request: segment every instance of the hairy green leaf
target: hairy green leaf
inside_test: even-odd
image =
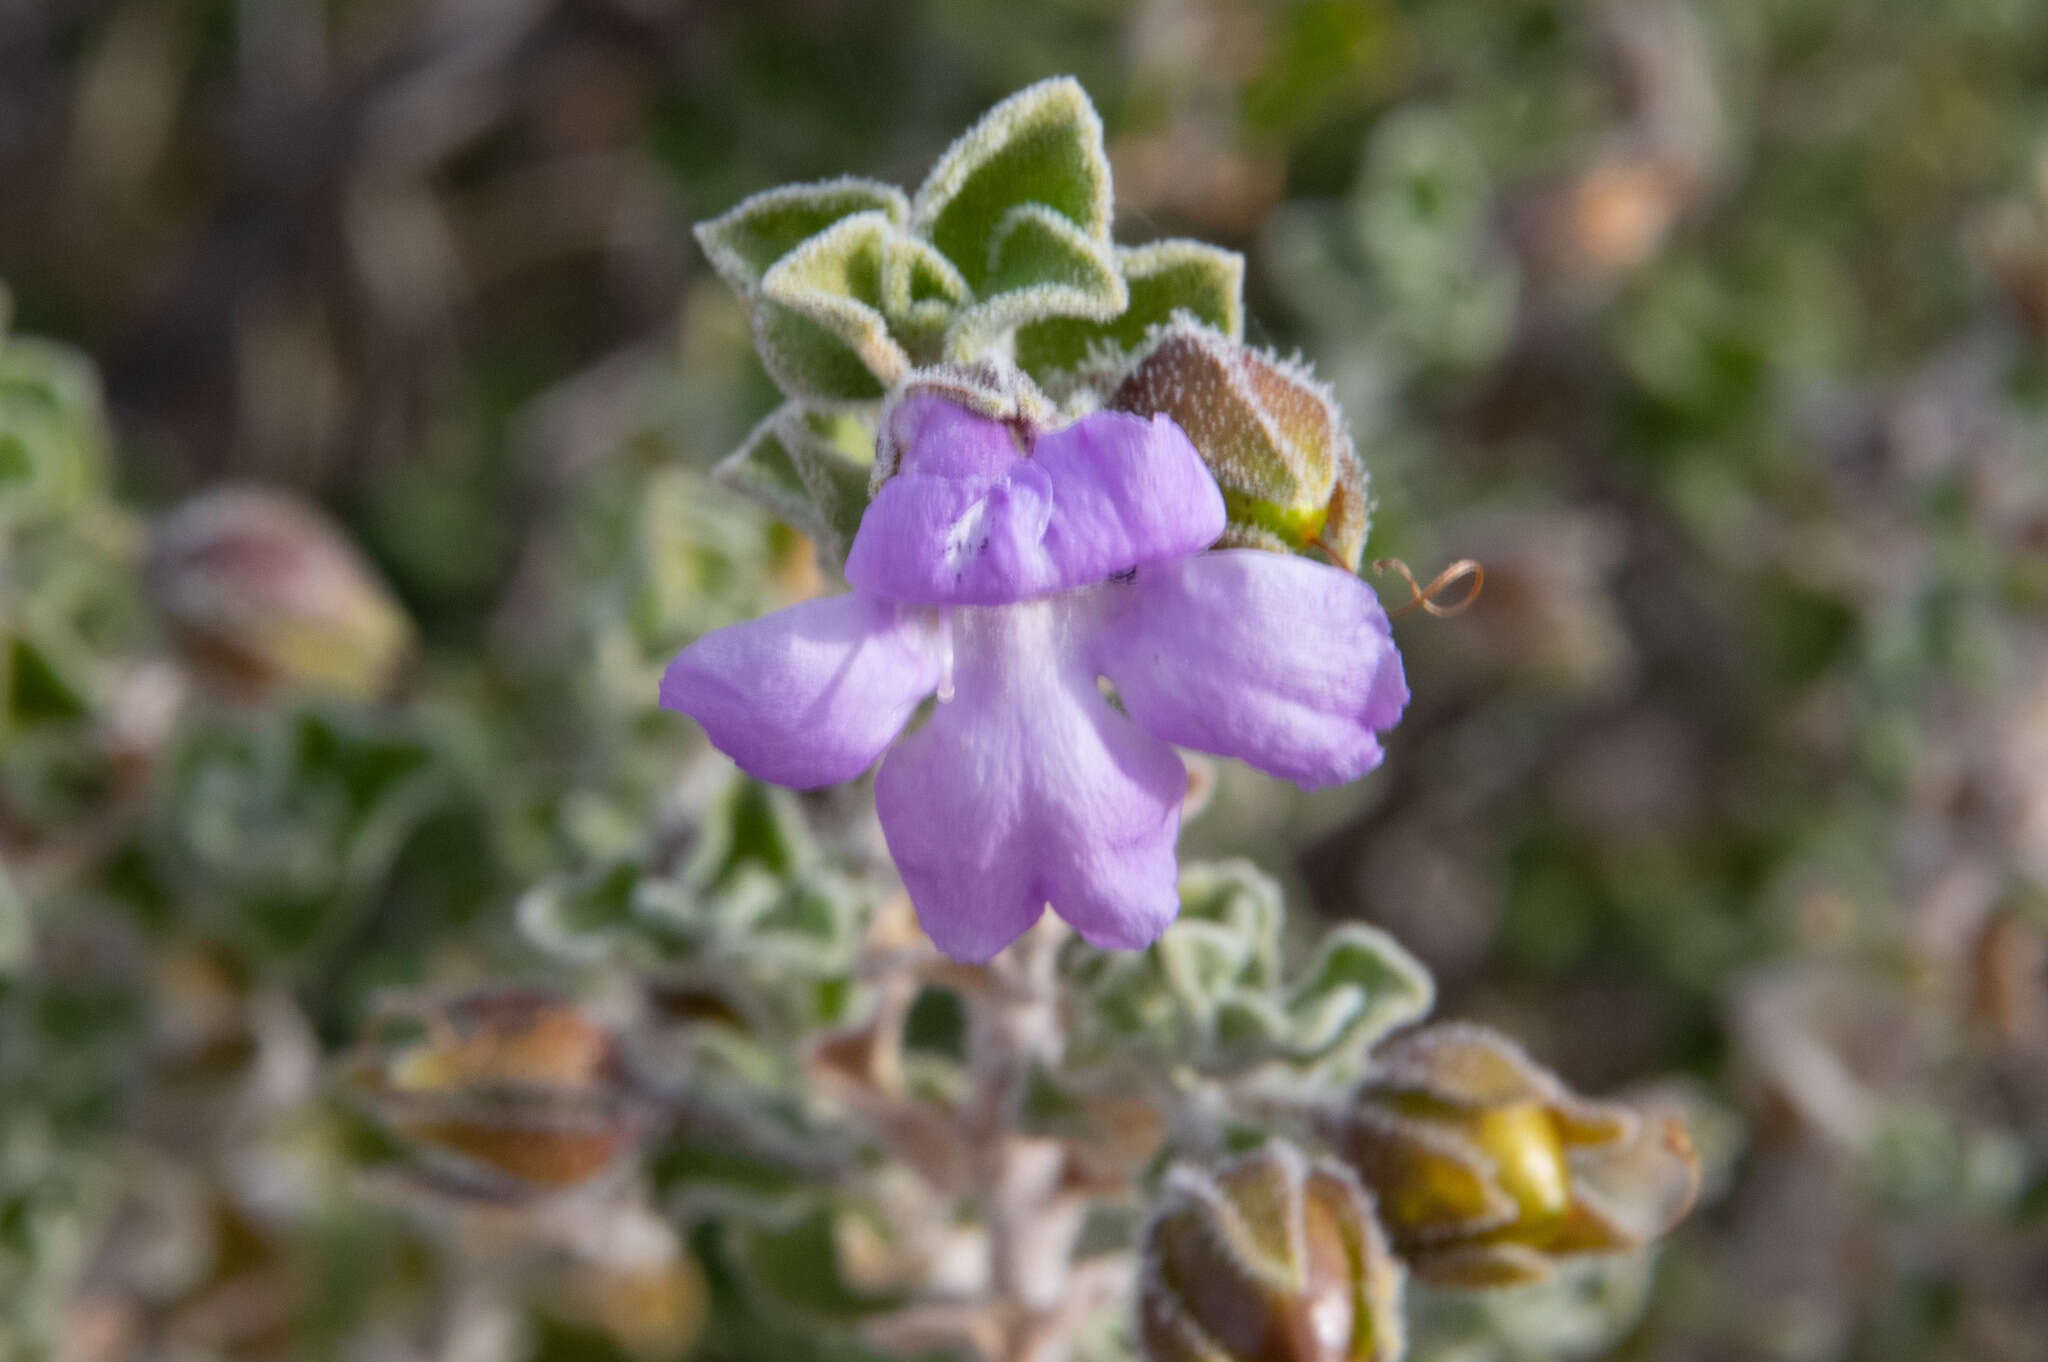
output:
[[[790,397],[832,409],[877,402],[887,390],[862,355],[840,335],[812,318],[779,304],[763,300],[754,307],[754,333],[756,348],[771,378]]]
[[[847,418],[807,412],[791,402],[771,413],[734,452],[716,466],[713,476],[813,538],[834,561],[842,559],[866,509],[870,469],[852,454],[853,447],[867,448],[863,429]]]
[[[1001,224],[1016,205],[1044,204],[1089,236],[1107,243],[1112,205],[1111,179],[1100,120],[1080,84],[1063,76],[1035,84],[1001,102],[946,151],[918,191],[912,204],[912,225],[958,266],[970,285],[983,294],[998,268],[992,247]]]
[[[1050,317],[1076,317],[1102,321],[1117,316],[1127,305],[1129,295],[1110,247],[1046,205],[1028,202],[1009,209],[989,241],[991,268],[979,301],[961,314],[946,342],[949,355],[956,360],[971,359],[1009,330]]]
[[[806,241],[850,215],[877,212],[898,226],[907,219],[908,202],[899,188],[880,182],[850,176],[818,182],[783,186],[751,196],[726,213],[696,226],[695,235],[721,278],[743,295],[751,295],[776,262]]]
[[[1105,351],[1128,353],[1140,347],[1149,331],[1183,313],[1236,341],[1242,337],[1244,259],[1240,254],[1196,241],[1175,239],[1117,251],[1117,262],[1128,289],[1128,305],[1114,318],[1104,321],[1062,317],[1024,325],[1016,336],[1016,360],[1037,377],[1075,369]]]

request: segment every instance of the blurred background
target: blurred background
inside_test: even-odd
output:
[[[1051,73],[1080,76],[1108,125],[1122,241],[1196,235],[1246,254],[1249,340],[1303,353],[1338,390],[1378,501],[1367,557],[1485,564],[1485,592],[1466,614],[1397,624],[1416,699],[1373,778],[1312,798],[1233,769],[1183,839],[1186,855],[1251,855],[1286,884],[1298,921],[1362,919],[1394,931],[1438,976],[1440,1012],[1500,1024],[1587,1092],[1683,1075],[1724,1113],[1725,1176],[1667,1251],[1644,1319],[1603,1355],[1628,1358],[2012,1362],[2048,1355],[2048,8],[2028,0],[881,0],[0,0],[0,265],[15,333],[0,364],[0,640],[10,650],[0,693],[0,1283],[18,1355],[456,1357],[349,1248],[374,1232],[350,1217],[264,1219],[285,1179],[224,1191],[218,1166],[133,1178],[205,1145],[244,1103],[295,1111],[382,991],[541,971],[512,939],[521,889],[631,843],[691,737],[648,712],[658,663],[695,632],[818,588],[804,548],[702,477],[777,400],[751,349],[745,313],[696,252],[688,226],[767,186],[852,172],[913,186],[956,131],[1004,94]],[[655,1273],[632,1279],[638,1335],[615,1307],[553,1297],[535,1347],[554,1357],[672,1354],[699,1289]],[[303,582],[346,629],[345,659],[238,643],[207,573]],[[315,712],[268,702],[267,671],[296,666],[344,706]],[[292,503],[188,501],[222,483],[265,483],[323,509],[332,527]],[[312,1271],[341,1273],[312,1317],[279,1314]],[[192,723],[192,687],[243,694]],[[211,672],[159,657],[168,636]],[[349,710],[395,683],[401,706]]]

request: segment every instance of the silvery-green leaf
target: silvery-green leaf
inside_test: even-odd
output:
[[[70,347],[37,338],[13,336],[0,341],[0,524],[69,513],[105,487],[108,437],[102,392],[96,370],[84,355]]]
[[[874,443],[864,424],[847,416],[786,409],[789,449],[822,529],[817,538],[835,564],[843,561],[867,508]]]
[[[894,227],[883,234],[883,309],[893,320],[923,306],[957,307],[969,301],[973,291],[955,265],[927,241]]]
[[[0,636],[0,733],[1,735],[43,722],[75,720],[90,712],[92,695],[88,679],[89,663],[74,650],[52,644],[53,640],[19,633]]]
[[[884,255],[883,308],[896,341],[919,363],[935,359],[941,354],[944,338],[959,310],[971,299],[971,290],[957,268],[926,241],[901,231],[894,231],[888,236]]]
[[[901,190],[880,182],[851,176],[818,182],[783,186],[756,194],[719,217],[696,225],[695,235],[721,278],[743,295],[751,295],[772,266],[799,245],[848,216],[876,211],[898,226],[906,220],[909,205]]]
[[[996,263],[990,248],[1003,221],[1018,204],[1040,203],[1060,215],[1085,234],[1107,243],[1112,205],[1111,176],[1100,121],[1082,86],[1069,77],[1044,80],[1002,101],[945,152],[913,199],[911,225],[956,264],[977,293],[987,294]]]
[[[1279,884],[1247,860],[1192,864],[1183,869],[1180,881],[1183,923],[1209,923],[1241,942],[1242,965],[1237,982],[1262,987],[1278,980],[1280,939],[1285,916],[1284,900]]]
[[[1169,987],[1192,1009],[1206,1011],[1213,1007],[1215,999],[1222,993],[1239,986],[1254,943],[1218,924],[1184,919],[1162,937],[1158,945],[1159,964]]]
[[[799,400],[834,409],[860,406],[878,401],[887,390],[859,353],[841,337],[809,316],[764,299],[756,303],[753,315],[755,347],[771,378],[786,395]]]
[[[12,976],[27,962],[32,944],[32,929],[27,905],[9,877],[5,865],[0,863],[0,979]]]
[[[1105,321],[1122,313],[1130,297],[1110,246],[1045,204],[1027,203],[1010,208],[989,239],[989,267],[976,303],[961,314],[946,342],[950,357],[968,360],[1006,333],[1029,323],[1057,317]]]
[[[1128,289],[1129,303],[1116,317],[1102,322],[1062,317],[1022,326],[1016,337],[1016,360],[1023,367],[1037,376],[1074,369],[1103,351],[1134,352],[1149,330],[1181,312],[1237,341],[1242,336],[1244,259],[1240,254],[1196,241],[1175,239],[1117,251],[1117,262]]]
[[[724,484],[756,501],[772,514],[805,532],[835,561],[842,560],[867,504],[869,470],[847,451],[851,442],[841,430],[848,418],[806,412],[792,402],[771,413],[734,452],[717,465],[713,474]]]
[[[559,876],[539,883],[519,898],[514,919],[521,934],[543,954],[565,963],[588,964],[607,959],[631,933],[633,897],[642,878],[639,864],[623,860],[576,876]]]
[[[785,431],[787,406],[777,409],[755,427],[738,448],[713,467],[713,476],[726,486],[756,502],[778,518],[805,530],[816,523],[816,514]]]
[[[1513,1362],[1528,1358],[1587,1358],[1604,1355],[1639,1322],[1650,1295],[1658,1255],[1653,1250],[1559,1262],[1542,1283],[1501,1290],[1449,1290],[1413,1284],[1408,1296],[1412,1334],[1410,1357],[1418,1362]]]
[[[1315,957],[1288,993],[1285,1006],[1293,1030],[1288,1040],[1286,1057],[1295,1063],[1318,1062],[1344,1052],[1359,1055],[1382,1035],[1425,1016],[1434,1004],[1434,984],[1425,968],[1391,936],[1376,928],[1354,923],[1341,925],[1325,936]]]
[[[1425,1016],[1434,1001],[1434,986],[1425,969],[1386,933],[1361,924],[1344,924],[1328,934],[1300,978],[1280,992],[1246,989],[1218,993],[1212,1023],[1210,1064],[1223,1069],[1243,1069],[1270,1062],[1325,1069],[1332,1080],[1348,1079],[1358,1071],[1371,1044],[1390,1031]]]
[[[1433,1001],[1433,984],[1423,967],[1385,933],[1356,923],[1336,928],[1292,982],[1283,981],[1280,965],[1281,896],[1277,885],[1247,862],[1185,867],[1181,881],[1182,913],[1153,948],[1141,956],[1113,955],[1072,947],[1061,962],[1067,985],[1090,1003],[1072,1038],[1068,1059],[1080,1069],[1140,1052],[1163,1054],[1207,1073],[1228,1075],[1276,1064],[1332,1082],[1355,1075],[1372,1044],[1392,1029],[1423,1016]]]
[[[891,237],[899,234],[882,212],[854,214],[808,240],[782,258],[761,278],[760,297],[816,324],[844,342],[882,391],[897,384],[910,367],[909,358],[891,335],[885,311],[888,284],[897,284],[908,307],[910,287],[920,273],[928,280],[934,272],[903,263],[891,270],[888,257],[908,255],[906,247],[892,247]],[[852,394],[829,393],[836,398]]]

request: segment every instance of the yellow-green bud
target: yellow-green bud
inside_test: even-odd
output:
[[[1209,1172],[1183,1163],[1168,1174],[1162,1206],[1145,1231],[1139,1297],[1139,1336],[1148,1362],[1396,1362],[1404,1349],[1400,1305],[1404,1276],[1374,1218],[1371,1200],[1348,1171],[1327,1159],[1312,1162],[1291,1145],[1276,1141]]]
[[[462,1184],[504,1195],[553,1191],[584,1183],[614,1165],[636,1145],[642,1124],[631,1097],[617,1041],[613,1034],[575,1005],[532,991],[504,990],[469,995],[442,1003],[385,1010],[345,1064],[345,1089],[364,1109],[414,1149],[425,1166]],[[398,1042],[388,1038],[400,1020],[410,1021],[422,1034]]]
[[[1111,398],[1113,408],[1148,415],[1164,413],[1180,425],[1203,457],[1222,490],[1230,521],[1224,544],[1292,552],[1317,550],[1354,572],[1362,558],[1371,508],[1364,474],[1345,421],[1331,393],[1302,366],[1246,348],[1217,331],[1182,320],[1157,331]]]
[[[1635,1249],[1669,1228],[1691,1199],[1668,1192],[1673,1180],[1689,1181],[1694,1174],[1688,1150],[1674,1145],[1668,1158],[1655,1157],[1665,1132],[1651,1130],[1627,1107],[1581,1099],[1507,1038],[1482,1026],[1452,1023],[1425,1028],[1395,1039],[1378,1050],[1371,1073],[1329,1125],[1331,1146],[1377,1197],[1389,1237],[1420,1280],[1442,1286],[1499,1286],[1544,1280],[1555,1256]],[[1668,1189],[1654,1196],[1634,1183],[1652,1176]],[[1603,1167],[1628,1171],[1623,1179],[1603,1175]]]
[[[230,485],[202,493],[173,510],[154,528],[146,577],[150,594],[186,660],[216,684],[245,697],[260,698],[281,690],[296,690],[356,701],[378,698],[390,689],[413,646],[413,625],[365,558],[324,515],[308,504],[279,490]]]

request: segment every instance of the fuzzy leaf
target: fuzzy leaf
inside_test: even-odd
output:
[[[0,865],[0,980],[13,975],[27,963],[32,949],[32,928],[27,905],[9,878],[4,865]]]
[[[885,236],[883,303],[885,313],[894,320],[925,306],[956,307],[968,302],[972,291],[958,269],[930,244],[904,230],[891,229]]]
[[[946,344],[950,356],[959,360],[969,359],[1001,335],[1025,324],[1058,317],[1106,321],[1124,310],[1130,297],[1110,247],[1046,205],[1033,203],[1014,206],[998,225],[989,243],[990,268],[979,301],[960,316]]]
[[[772,377],[792,396],[835,405],[875,400],[909,369],[908,358],[892,338],[882,310],[886,237],[893,229],[884,213],[854,214],[808,240],[782,258],[761,277],[755,315],[756,344]]]
[[[1434,1002],[1434,984],[1424,967],[1387,933],[1365,925],[1345,924],[1327,934],[1315,959],[1289,994],[1285,1008],[1294,1027],[1286,1048],[1291,1062],[1314,1062],[1345,1052],[1360,1054],[1380,1037],[1427,1014]]]
[[[800,527],[814,515],[806,486],[782,432],[784,408],[779,408],[756,427],[733,453],[725,457],[713,469],[714,478],[755,502],[777,517]]]
[[[714,474],[721,482],[760,504],[772,514],[805,532],[835,561],[842,560],[867,506],[869,469],[854,458],[849,448],[861,437],[860,429],[844,429],[851,419],[807,413],[792,402],[771,413],[734,452],[715,466]]]
[[[892,231],[887,240],[883,263],[883,311],[899,344],[920,363],[939,357],[945,335],[960,309],[972,295],[962,274],[930,244],[904,231]]]
[[[0,654],[0,735],[43,722],[69,722],[91,713],[92,692],[86,675],[87,661],[74,649],[54,648],[25,634],[0,637],[5,652]]]
[[[957,308],[969,299],[969,287],[952,264],[927,243],[900,228],[879,211],[848,216],[788,254],[762,277],[760,297],[819,324],[846,343],[864,366],[885,388],[899,384],[911,363],[905,346],[930,358]]]
[[[851,418],[809,413],[799,417],[792,412],[791,420],[802,422],[789,435],[790,450],[824,532],[818,537],[837,562],[843,560],[868,506],[873,443],[864,426]],[[852,447],[856,444],[869,463],[856,458]]]
[[[1076,1030],[1069,1056],[1082,1070],[1099,1061],[1122,1063],[1135,1053],[1163,1054],[1207,1074],[1238,1073],[1279,1064],[1323,1082],[1348,1082],[1362,1070],[1369,1048],[1389,1031],[1423,1016],[1433,1001],[1433,985],[1424,968],[1386,934],[1357,924],[1338,928],[1292,982],[1282,980],[1280,942],[1284,910],[1278,886],[1247,862],[1227,862],[1183,869],[1181,916],[1145,955],[1113,955],[1074,948],[1063,962],[1071,986],[1090,1001],[1085,1024]]]
[[[885,394],[885,387],[855,348],[825,325],[783,305],[763,300],[756,305],[754,313],[754,340],[762,362],[777,386],[790,397],[828,408],[842,408],[876,402]]]
[[[956,264],[975,291],[986,294],[998,268],[991,247],[1011,209],[1026,203],[1044,204],[1087,235],[1107,244],[1112,204],[1110,171],[1099,118],[1080,84],[1063,76],[1035,84],[998,104],[946,151],[917,192],[912,207],[912,226]]]
[[[88,499],[103,493],[106,482],[108,436],[102,391],[96,369],[83,354],[67,346],[37,338],[16,336],[0,339],[0,524],[15,524],[71,512]]]
[[[947,263],[928,246],[898,229],[880,212],[849,216],[785,256],[761,279],[761,297],[821,325],[847,344],[868,372],[886,388],[898,384],[911,365],[907,355],[891,334],[888,314],[905,315],[915,301],[946,305],[964,299],[965,285]]]
[[[854,177],[778,187],[752,196],[723,215],[695,226],[695,235],[720,277],[744,296],[750,296],[774,264],[804,242],[850,215],[879,211],[890,223],[901,225],[908,215],[908,202],[895,186]]]
[[[700,811],[699,839],[683,864],[671,870],[651,870],[636,852],[612,858],[579,873],[556,875],[527,892],[517,907],[518,926],[528,940],[550,957],[575,965],[615,960],[704,980],[722,1008],[732,1006],[755,1025],[811,1026],[837,1018],[872,901],[859,886],[817,865],[795,801],[785,792],[736,778]]]
[[[1242,337],[1244,259],[1240,254],[1192,240],[1169,240],[1119,250],[1116,258],[1130,295],[1127,307],[1116,318],[1101,322],[1063,317],[1025,325],[1016,336],[1017,363],[1037,376],[1074,369],[1105,349],[1128,353],[1137,349],[1150,329],[1184,313],[1235,341]]]

